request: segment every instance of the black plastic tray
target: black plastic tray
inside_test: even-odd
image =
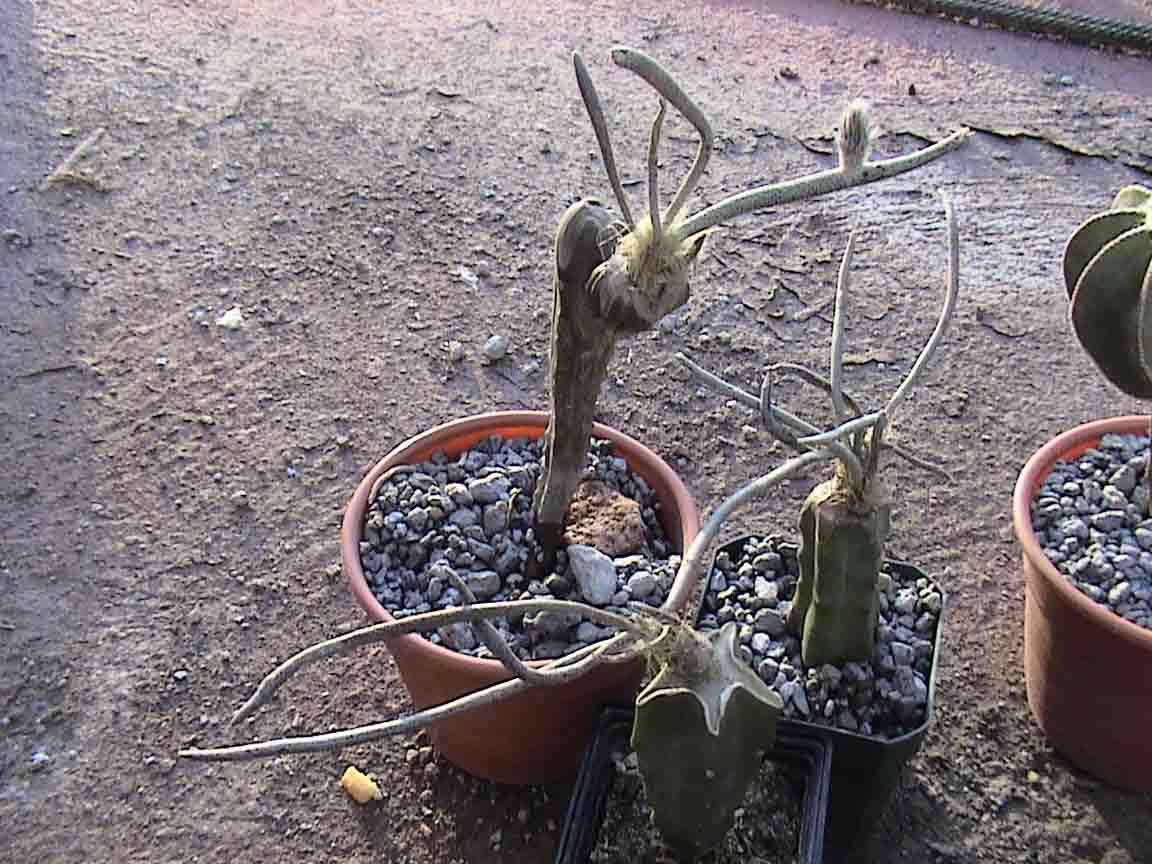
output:
[[[613,755],[629,752],[634,713],[631,707],[607,707],[603,713],[594,736],[588,747],[568,808],[554,864],[586,864],[599,837],[615,772]],[[819,864],[823,859],[824,833],[831,763],[829,747],[824,737],[781,720],[774,748],[766,758],[784,765],[790,777],[803,787],[800,839],[797,861],[801,864]]]
[[[865,858],[868,841],[897,785],[904,765],[917,754],[934,718],[936,682],[948,597],[937,583],[917,568],[905,562],[885,560],[888,569],[912,573],[917,578],[928,578],[941,594],[942,606],[936,628],[924,723],[894,740],[878,738],[806,721],[781,720],[778,726],[779,734],[791,733],[798,729],[823,738],[828,746],[831,764],[831,776],[824,852],[826,864],[844,864]],[[725,551],[737,561],[745,544],[752,539],[761,539],[761,535],[746,535],[720,547],[716,554]],[[780,544],[784,549],[796,550],[793,544]]]

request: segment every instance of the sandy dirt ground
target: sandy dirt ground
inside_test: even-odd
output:
[[[938,311],[945,261],[939,187],[954,194],[964,242],[962,303],[944,349],[900,419],[897,434],[953,471],[951,486],[897,462],[888,475],[901,497],[891,549],[942,580],[952,599],[939,685],[939,719],[875,836],[874,862],[1152,862],[1152,799],[1116,793],[1068,767],[1046,744],[1027,712],[1022,671],[1022,576],[1010,524],[1010,493],[1022,461],[1049,436],[1084,419],[1134,410],[1093,369],[1070,335],[1058,258],[1068,233],[1123,186],[1152,174],[1152,61],[828,0],[519,3],[515,0],[391,2],[3,0],[0,24],[0,860],[36,862],[549,862],[569,790],[503,788],[409,761],[410,738],[328,754],[217,767],[176,761],[178,747],[360,724],[405,710],[407,696],[383,648],[308,671],[238,733],[223,723],[271,665],[309,642],[365,623],[338,574],[336,537],[343,504],[364,472],[398,441],[465,413],[545,405],[551,233],[566,204],[582,194],[609,195],[571,72],[570,51],[583,50],[604,98],[626,179],[639,179],[653,95],[607,59],[612,43],[638,45],[668,64],[713,121],[718,146],[696,204],[763,182],[832,165],[830,129],[848,98],[869,97],[882,130],[880,154],[908,151],[964,123],[979,131],[964,150],[912,176],[736,221],[711,240],[675,326],[633,340],[616,358],[600,416],[643,440],[677,466],[705,510],[782,455],[741,433],[749,417],[677,376],[671,356],[679,350],[751,387],[768,361],[824,365],[836,264],[851,226],[859,227],[849,384],[875,404],[910,366]],[[731,531],[791,532],[800,500],[823,475],[817,471],[742,515]],[[349,761],[379,775],[389,795],[371,808],[351,804],[336,784]],[[685,171],[694,147],[689,127],[670,116],[669,173]],[[106,131],[75,167],[81,182],[41,182],[98,128]],[[782,385],[778,398],[807,417],[827,416],[809,391]],[[509,338],[510,357],[489,367],[478,359],[493,332]],[[240,331],[214,325],[235,304],[247,317]],[[1097,9],[1152,20],[1146,2]],[[466,345],[467,359],[452,366],[444,346],[452,338]]]

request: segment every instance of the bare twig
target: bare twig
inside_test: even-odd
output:
[[[71,180],[88,183],[98,187],[100,183],[76,172],[75,168],[79,161],[86,156],[89,150],[99,142],[106,132],[105,127],[98,127],[73,149],[69,156],[46,177],[41,185],[41,191],[55,183]]]
[[[621,184],[601,103],[587,68],[579,52],[573,52],[573,60],[578,86],[596,137],[604,164],[605,169],[625,222],[630,230],[635,230],[635,223]]]
[[[809,306],[793,315],[790,320],[797,323],[802,323],[814,317],[823,317],[829,307],[834,305],[835,299],[835,294],[820,301],[819,303]]]
[[[949,265],[944,304],[938,321],[929,339],[903,382],[889,400],[885,410],[890,416],[911,390],[936,351],[946,332],[953,316],[959,291],[959,240],[958,229],[951,197],[944,193],[940,193],[945,209],[947,222]]]
[[[666,103],[661,97],[657,115],[651,128],[648,157],[648,178],[649,210],[652,229],[653,242],[658,244],[662,233],[661,225],[659,187],[658,180],[658,154],[661,130],[666,115]]]
[[[835,309],[830,354],[830,391],[837,422],[843,422],[848,415],[843,395],[843,351],[847,294],[849,283],[850,266],[856,238],[856,230],[850,232],[839,271],[835,299]]]
[[[763,422],[770,435],[790,447],[801,450],[806,449],[799,443],[795,434],[776,422],[776,415],[772,401],[773,369],[769,367],[762,379],[760,394],[760,415]]]
[[[892,159],[864,163],[857,173],[849,174],[839,167],[781,183],[758,187],[733,196],[704,209],[676,226],[676,234],[681,237],[689,237],[730,219],[768,207],[809,199],[899,175],[920,167],[958,148],[971,133],[965,128],[926,148]]]
[[[535,600],[477,604],[472,606],[449,608],[358,629],[342,636],[316,643],[285,661],[265,677],[251,697],[233,716],[234,723],[248,716],[261,705],[265,704],[284,682],[299,670],[324,658],[346,654],[359,648],[389,640],[401,636],[455,623],[502,617],[514,612],[551,611],[563,614],[574,614],[617,627],[625,632],[638,631],[638,625],[629,618],[594,607],[572,601],[536,599]]]
[[[682,353],[678,352],[674,357],[702,382],[716,390],[729,396],[755,410],[760,411],[760,399],[727,382],[695,363]],[[806,434],[818,434],[821,430],[781,408],[773,407],[773,416],[780,422],[799,432]]]
[[[864,430],[886,420],[885,412],[879,411],[859,417],[854,418],[829,431],[798,439],[799,443],[809,447],[820,446],[830,446],[837,442],[846,435]]]
[[[19,379],[29,379],[45,375],[77,370],[79,367],[74,363],[67,363],[56,365],[43,367],[17,374],[15,377]]]
[[[934,474],[949,484],[954,482],[953,476],[944,468],[934,464],[899,445],[884,441],[882,445],[882,450],[889,450],[912,465],[923,470]]]
[[[829,379],[803,365],[789,362],[778,362],[771,367],[774,374],[789,374],[794,375],[806,383],[821,389],[826,393],[831,394],[831,383]],[[847,392],[842,391],[841,396],[852,416],[859,416],[863,413],[858,404],[858,400]]]
[[[326,751],[355,745],[424,728],[439,721],[505,700],[534,686],[519,678],[514,678],[441,705],[400,718],[326,734],[277,739],[227,747],[207,749],[192,748],[179,751],[179,757],[202,761],[241,761],[293,753]],[[603,662],[615,663],[630,662],[639,658],[639,653],[610,656],[608,650],[616,640],[629,634],[619,634],[606,642],[583,648],[552,663],[549,667],[580,666],[586,673]]]
[[[534,669],[520,660],[492,623],[482,617],[470,623],[483,642],[497,659],[501,661],[510,672],[527,683],[545,686],[565,683],[579,677],[585,670],[578,664],[557,669]],[[455,571],[451,571],[449,580],[461,595],[463,607],[475,605],[476,597],[466,583]],[[609,643],[604,643],[603,648],[607,648]]]
[[[866,467],[867,477],[873,477],[878,473],[879,467],[880,454],[883,448],[883,436],[887,428],[887,415],[883,412],[879,412],[878,420],[870,427],[870,431],[861,432],[861,441],[867,440]]]
[[[882,450],[889,451],[916,467],[934,474],[950,483],[953,481],[952,475],[944,469],[916,455],[901,445],[883,441]],[[830,393],[831,389],[830,381],[814,371],[798,364],[784,362],[775,364],[771,367],[774,372],[794,374],[801,379]],[[849,410],[855,416],[860,416],[862,412],[855,398],[845,391],[841,393]]]
[[[703,381],[718,390],[733,396],[740,401],[760,412],[763,418],[768,411],[773,419],[809,436],[823,434],[819,428],[786,411],[771,404],[771,386],[767,376],[761,388],[761,398],[757,398],[702,368],[680,353],[676,354],[677,359]],[[828,443],[829,453],[843,463],[850,482],[858,486],[862,478],[862,467],[858,458],[852,450],[839,441]],[[778,440],[796,447],[794,436],[785,432]],[[771,435],[781,431],[776,422],[767,424]],[[768,397],[769,404],[765,407],[764,396]]]
[[[683,91],[667,71],[656,61],[641,51],[617,45],[611,52],[612,60],[619,66],[635,73],[649,84],[695,128],[700,137],[698,149],[689,173],[682,182],[664,218],[665,223],[672,224],[702,176],[710,157],[713,140],[713,135],[709,122],[703,113]],[[681,239],[698,232],[678,232]]]

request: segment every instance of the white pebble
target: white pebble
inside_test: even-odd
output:
[[[484,347],[484,356],[488,361],[493,362],[500,360],[507,354],[508,346],[508,341],[503,335],[493,335],[487,341]]]
[[[217,326],[232,330],[236,330],[241,329],[244,325],[245,321],[242,309],[238,306],[233,306],[220,316],[216,321]]]
[[[617,589],[617,579],[616,572],[612,559],[593,547],[585,545],[571,545],[566,548],[572,573],[579,585],[584,599],[593,605],[602,606],[607,605],[612,599]]]

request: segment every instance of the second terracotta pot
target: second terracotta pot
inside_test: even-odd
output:
[[[513,784],[539,784],[567,781],[574,777],[601,708],[608,702],[632,699],[643,671],[638,664],[624,667],[604,666],[567,685],[534,688],[509,699],[438,723],[431,729],[432,741],[441,754],[468,773],[494,781]],[[364,477],[346,508],[341,535],[342,566],[356,600],[377,621],[394,620],[373,594],[361,566],[360,543],[371,491],[377,479],[392,467],[422,461],[441,450],[451,458],[491,436],[540,438],[548,426],[547,412],[496,412],[457,420],[430,430],[396,447]],[[428,708],[509,679],[510,675],[498,661],[471,657],[431,643],[417,634],[392,639],[388,644],[416,709]],[[611,441],[633,471],[646,481],[660,500],[663,526],[674,547],[682,551],[699,530],[699,515],[691,495],[673,470],[652,451],[617,430],[596,423],[593,435]]]
[[[1071,460],[1098,444],[1104,434],[1147,435],[1148,417],[1128,416],[1088,423],[1058,435],[1033,455],[1022,470],[1015,489],[1013,515],[1015,533],[1022,547],[1026,585],[1025,624],[1025,665],[1028,699],[1033,714],[1051,744],[1077,767],[1121,789],[1152,792],[1152,631],[1139,627],[1087,598],[1047,559],[1032,527],[1031,508],[1036,495],[1057,462]]]

